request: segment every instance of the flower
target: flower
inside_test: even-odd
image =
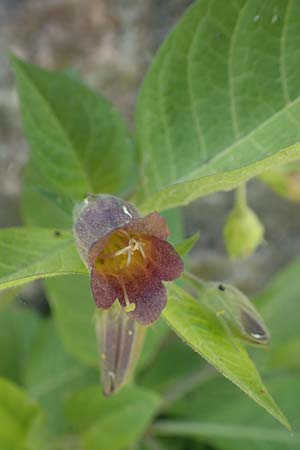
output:
[[[167,302],[167,293],[162,281],[170,281],[179,277],[183,269],[183,263],[174,249],[166,240],[169,234],[167,223],[156,211],[145,217],[141,217],[133,205],[119,198],[109,195],[89,196],[77,215],[74,231],[78,249],[90,272],[91,278],[91,288],[97,307],[109,309],[117,298],[125,312],[133,319],[143,325],[149,325],[158,319]]]

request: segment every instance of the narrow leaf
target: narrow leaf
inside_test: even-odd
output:
[[[177,253],[182,257],[183,257],[189,253],[191,251],[198,241],[200,236],[200,232],[196,232],[195,234],[184,240],[176,245],[175,246]]]

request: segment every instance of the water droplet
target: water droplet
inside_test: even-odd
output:
[[[255,15],[253,19],[253,22],[256,23],[259,21],[260,17],[259,15]]]
[[[272,24],[276,22],[277,22],[278,18],[278,15],[276,14],[275,13],[272,17]]]

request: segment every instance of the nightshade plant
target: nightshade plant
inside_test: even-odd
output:
[[[184,258],[197,240],[197,235],[184,240],[180,226],[180,207],[213,192],[236,189],[236,204],[224,231],[228,250],[232,257],[246,256],[252,253],[263,240],[264,231],[259,219],[246,204],[245,183],[256,175],[283,195],[299,200],[296,176],[290,176],[298,171],[294,161],[300,157],[300,78],[299,74],[300,10],[298,1],[230,1],[202,0],[194,3],[175,27],[155,56],[141,87],[137,107],[135,132],[130,133],[119,113],[105,100],[69,74],[40,68],[11,55],[11,62],[16,77],[25,132],[31,151],[25,175],[22,208],[25,227],[0,230],[0,289],[14,288],[37,279],[46,278],[45,286],[64,351],[54,339],[55,330],[51,328],[43,350],[54,346],[56,352],[68,351],[79,365],[89,368],[101,364],[103,390],[106,395],[113,394],[126,384],[131,385],[109,400],[103,398],[96,384],[69,386],[71,397],[55,408],[54,426],[49,418],[46,427],[37,411],[40,406],[31,404],[22,391],[16,393],[24,404],[24,434],[34,422],[29,449],[46,448],[45,440],[51,442],[53,429],[60,428],[60,415],[64,410],[84,449],[124,449],[133,444],[168,403],[152,391],[134,385],[133,367],[161,364],[153,357],[167,330],[160,320],[156,323],[157,335],[147,334],[144,354],[142,344],[147,327],[161,317],[181,339],[288,429],[289,423],[270,395],[245,347],[247,343],[266,344],[270,338],[263,320],[250,301],[237,289],[219,282],[203,281],[184,271],[180,257]],[[203,425],[159,421],[149,429],[150,437],[176,434],[204,438],[219,448],[229,448],[217,439],[223,432],[221,428],[215,434]],[[266,442],[276,440],[294,446],[288,433],[278,431],[274,425],[264,438]],[[119,421],[128,420],[125,431],[118,431],[118,410],[129,406],[128,414],[124,413]],[[299,278],[299,269],[292,265],[285,276],[295,280]],[[105,408],[114,413],[102,422],[97,417]],[[219,389],[221,381],[211,387],[208,381],[207,397]],[[43,398],[42,407],[47,417],[51,400]],[[175,249],[166,241],[168,221]],[[36,368],[36,380],[49,375]],[[89,295],[89,276],[97,310]],[[7,393],[17,388],[2,381]],[[236,390],[229,397],[235,406]],[[106,429],[117,430],[106,435]],[[34,393],[34,375],[31,388]]]

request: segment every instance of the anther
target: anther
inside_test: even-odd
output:
[[[127,246],[119,250],[112,255],[115,256],[119,256],[125,254],[127,254],[127,258],[126,267],[128,267],[129,266],[131,262],[131,258],[135,251],[139,251],[145,261],[146,257],[146,256],[143,248],[144,244],[131,237]]]

